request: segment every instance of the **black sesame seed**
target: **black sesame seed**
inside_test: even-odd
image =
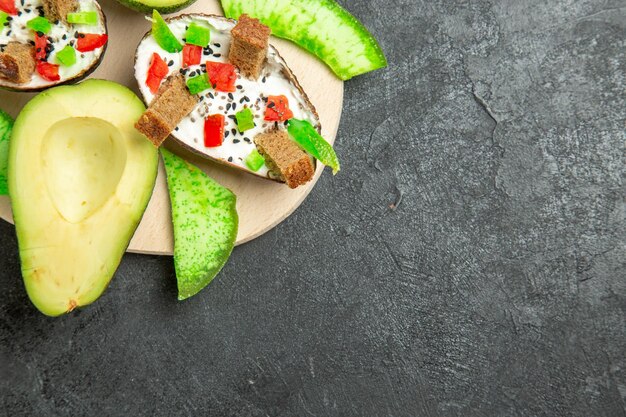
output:
[[[266,79],[265,75],[262,79],[262,83],[265,83],[266,81]]]
[[[179,126],[175,127],[175,131],[179,131],[179,127],[177,127]]]
[[[21,6],[25,6],[25,0],[21,0],[20,2]]]
[[[232,93],[228,93],[228,96],[231,101],[232,99],[233,101],[234,97]]]
[[[233,143],[235,143],[235,144],[240,142],[240,140],[238,139],[233,139]]]
[[[54,24],[57,25],[60,23],[60,19],[59,21],[58,19],[54,21]]]
[[[226,105],[226,109],[228,112],[231,108],[231,103],[227,103]]]
[[[63,40],[66,40],[67,39],[67,35],[65,33],[62,37]]]
[[[288,126],[288,121],[285,121],[284,124],[284,126]]]
[[[27,14],[31,13],[31,9],[26,9],[24,10]]]
[[[232,106],[233,111],[236,110],[237,103],[233,103]]]
[[[239,103],[242,104],[244,103],[245,99],[245,97],[244,97],[240,99]]]
[[[44,33],[40,31],[37,31],[36,33],[38,37],[43,37],[44,35]]]
[[[244,137],[244,141],[248,142],[246,143],[251,143],[251,142],[250,138],[246,137]]]
[[[213,93],[209,92],[208,94],[209,98],[214,99],[214,97]]]
[[[214,54],[212,55],[217,58],[221,57],[221,54],[219,53]]]
[[[232,130],[231,128],[231,133],[234,135],[236,135],[237,131],[234,127]]]
[[[179,71],[179,73],[183,74],[184,73],[184,69],[182,68],[180,68]]]
[[[230,162],[234,161],[233,160],[232,156],[228,158],[228,161]]]
[[[32,46],[35,46],[35,42],[31,40],[30,39],[28,43]]]
[[[220,43],[214,43],[214,46],[219,47],[217,48],[221,47],[221,44]]]
[[[79,38],[85,38],[85,34],[81,33],[79,34]]]
[[[268,108],[272,108],[276,105],[275,104],[274,102],[270,102],[267,106]]]
[[[229,135],[231,133],[228,131],[226,131],[224,135],[226,139]]]
[[[234,115],[228,115],[227,117],[232,120],[236,120],[236,116]]]
[[[242,88],[243,90],[243,86],[241,85],[237,85],[236,88],[241,90]]]
[[[78,38],[79,36],[78,32],[76,31],[74,34],[74,38]]]
[[[22,12],[20,11],[18,11],[17,16],[21,16],[22,14]]]
[[[174,61],[172,60],[171,59],[168,63],[168,67],[170,67],[174,65]]]

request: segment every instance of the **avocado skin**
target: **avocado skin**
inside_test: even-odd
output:
[[[1,110],[0,111],[0,195],[8,195],[8,181],[7,177],[8,171],[8,157],[10,137],[14,121],[8,114]]]
[[[158,7],[153,6],[149,6],[137,0],[116,0],[121,4],[133,10],[143,13],[147,15],[152,15],[153,10],[157,10],[161,14],[169,14],[174,13],[190,6],[198,0],[186,0],[174,5]]]
[[[208,177],[203,171],[167,150],[160,148],[165,167],[172,209],[172,216],[174,232],[174,259],[178,288],[178,300],[184,300],[196,294],[210,283],[225,265],[234,247],[238,229],[238,215],[236,209],[236,196],[229,190]]]

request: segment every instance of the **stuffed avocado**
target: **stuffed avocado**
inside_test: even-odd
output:
[[[286,129],[290,120],[295,119],[307,124],[319,134],[315,140],[323,140],[320,135],[321,127],[318,115],[296,78],[275,48],[269,44],[270,30],[257,20],[242,16],[238,22],[216,16],[192,14],[164,20],[155,12],[153,16],[153,28],[139,44],[136,55],[135,74],[140,91],[149,107],[136,126],[158,146],[170,134],[185,147],[204,157],[262,177],[284,182],[293,188],[312,180],[315,170],[315,156],[299,145]]]
[[[107,287],[143,215],[153,191],[158,167],[158,153],[149,141],[134,129],[134,123],[146,108],[140,100],[130,89],[112,82],[101,80],[89,80],[75,86],[55,87],[39,94],[27,104],[16,119],[11,137],[8,164],[9,191],[17,234],[23,279],[29,298],[43,314],[57,316],[95,301]]]
[[[108,39],[105,16],[96,0],[0,0],[0,88],[18,91],[39,91],[56,85],[75,82],[85,77],[96,69],[105,52]]]

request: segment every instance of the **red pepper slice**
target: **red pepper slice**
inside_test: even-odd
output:
[[[276,121],[283,122],[288,120],[294,117],[293,112],[289,108],[288,98],[283,95],[279,96],[268,96],[267,106],[265,113],[264,120],[269,121]]]
[[[99,34],[79,34],[78,39],[76,45],[76,49],[80,52],[89,52],[104,46],[108,40],[108,34],[97,35]]]
[[[205,119],[204,130],[204,143],[205,147],[216,147],[221,146],[223,141],[224,135],[224,115],[220,114],[213,114],[215,115],[210,115]]]
[[[155,94],[157,93],[162,81],[167,75],[169,71],[168,66],[162,58],[157,53],[153,53],[150,66],[147,75],[146,84],[149,88],[152,93]]]
[[[35,37],[35,54],[36,60],[40,61],[44,61],[46,59],[46,55],[47,55],[46,49],[48,45],[48,39],[45,35],[39,36],[36,32]]]
[[[37,71],[45,80],[52,81],[59,81],[60,77],[58,72],[59,68],[59,65],[52,64],[45,62],[42,61],[38,62],[36,67]]]
[[[15,1],[13,0],[0,0],[0,11],[2,11],[10,15],[17,15],[18,11],[15,5]]]
[[[234,65],[218,62],[206,61],[206,69],[209,79],[215,90],[223,92],[232,92],[236,91],[235,83],[237,78]]]
[[[183,49],[183,68],[186,68],[192,65],[199,65],[201,61],[203,48],[199,46],[188,44],[186,44]]]

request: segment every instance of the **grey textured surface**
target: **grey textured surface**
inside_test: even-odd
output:
[[[25,415],[406,416],[626,416],[626,296],[624,170],[626,87],[626,0],[476,0],[470,1],[360,0],[343,3],[377,35],[390,60],[390,68],[347,82],[345,108],[337,144],[344,168],[335,179],[328,172],[297,213],[272,232],[236,250],[222,274],[200,296],[177,303],[172,259],[128,254],[106,294],[93,306],[57,320],[44,317],[29,304],[21,281],[13,226],[0,224],[0,415]]]

